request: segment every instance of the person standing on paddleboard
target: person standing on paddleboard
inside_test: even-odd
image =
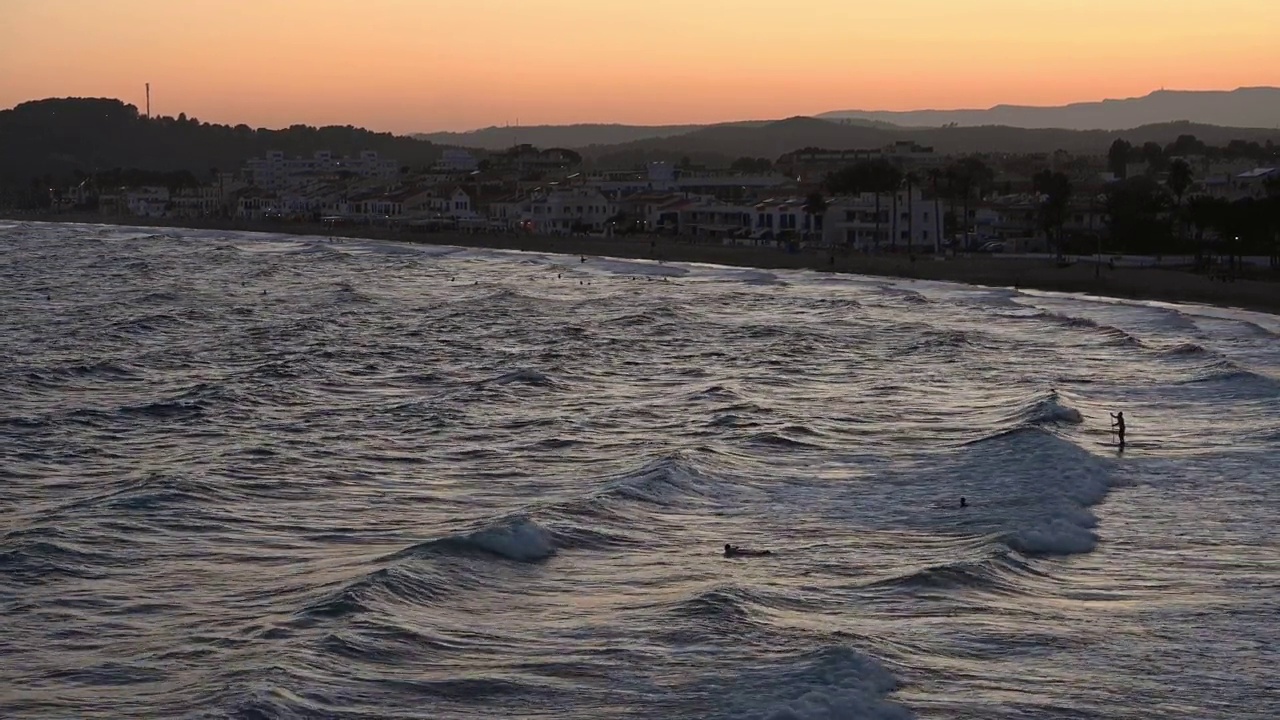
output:
[[[1113,426],[1118,436],[1118,441],[1120,446],[1123,447],[1125,443],[1125,422],[1123,412],[1122,411],[1110,415],[1113,419]]]

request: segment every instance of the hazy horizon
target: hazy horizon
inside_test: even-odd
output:
[[[259,127],[348,124],[397,133],[461,132],[495,126],[584,124],[675,125],[773,119],[851,109],[878,111],[987,108],[997,105],[1047,106],[1144,96],[1155,90],[1217,90],[1280,85],[1280,53],[1269,29],[1280,25],[1280,4],[1264,0],[1225,0],[1210,7],[1184,0],[1083,1],[1069,12],[1028,7],[1018,0],[976,0],[962,7],[936,0],[905,0],[892,8],[871,10],[818,0],[803,13],[784,13],[778,4],[756,0],[686,6],[671,0],[622,0],[602,8],[581,0],[531,0],[518,5],[482,0],[463,6],[390,0],[364,2],[263,0],[233,11],[215,0],[163,3],[152,0],[120,0],[109,5],[79,0],[14,0],[0,38],[0,106],[51,97],[112,97],[145,108],[144,83],[152,83],[152,113]]]

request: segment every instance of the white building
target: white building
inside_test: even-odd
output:
[[[784,154],[776,162],[777,167],[790,176],[809,181],[818,181],[829,172],[861,162],[873,160],[888,160],[904,171],[913,170],[922,174],[930,168],[943,167],[947,161],[946,156],[936,153],[933,147],[922,146],[910,141],[899,141],[881,148],[836,150],[817,148],[808,148]]]
[[[130,214],[145,217],[162,217],[166,216],[170,201],[170,193],[167,187],[148,186],[129,190],[125,193],[126,206]]]
[[[751,233],[754,238],[774,239],[784,236],[794,237],[798,240],[807,233],[812,234],[820,223],[816,217],[811,218],[804,210],[806,199],[798,197],[768,198],[754,206],[754,226]]]
[[[565,234],[577,231],[597,232],[605,230],[609,220],[618,213],[618,205],[594,188],[575,188],[556,189],[533,196],[529,203],[529,214],[525,221],[532,232],[547,234]]]
[[[685,206],[679,210],[679,233],[687,235],[713,237],[743,237],[750,235],[758,210],[756,206],[721,202],[713,199],[705,199],[699,202]]]
[[[170,197],[170,216],[191,218],[220,216],[235,205],[232,200],[240,190],[246,187],[245,182],[235,179],[233,173],[222,173],[212,183],[195,188],[182,189]]]
[[[477,218],[474,202],[470,195],[462,187],[454,185],[441,185],[433,188],[406,191],[404,195],[404,211],[408,214],[421,217],[448,218],[457,220]]]
[[[479,166],[479,161],[472,153],[466,150],[449,148],[444,150],[441,159],[435,163],[433,169],[440,172],[449,173],[467,173],[477,170]]]
[[[727,192],[738,191],[742,196],[764,191],[773,191],[779,193],[796,190],[796,185],[792,178],[783,175],[770,173],[757,175],[749,175],[726,171],[711,171],[695,173],[683,174],[675,182],[675,188],[685,193],[722,195]]]
[[[280,190],[315,176],[348,173],[361,178],[393,179],[399,176],[399,166],[395,160],[379,158],[377,151],[367,150],[354,157],[335,157],[330,151],[317,151],[312,158],[286,158],[283,152],[277,151],[268,152],[264,158],[252,158],[245,164],[244,173],[249,182],[258,187],[271,190]]]
[[[880,195],[878,225],[876,196],[873,192],[830,199],[823,221],[822,234],[824,244],[831,246],[843,246],[862,251],[905,250],[908,246],[917,251],[934,252],[939,251],[943,232],[943,218],[932,199],[926,199],[918,187],[909,193],[905,190]]]
[[[236,216],[243,219],[258,220],[268,216],[277,216],[281,214],[281,200],[276,194],[256,188],[250,188],[241,193],[237,199],[236,208]]]
[[[1248,198],[1259,199],[1267,197],[1270,183],[1280,182],[1280,168],[1265,167],[1253,169],[1235,176],[1230,184],[1232,200]]]
[[[531,214],[531,206],[529,197],[519,194],[504,196],[489,202],[488,208],[489,218],[494,225],[508,229],[515,229],[521,226]]]

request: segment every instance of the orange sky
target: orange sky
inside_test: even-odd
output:
[[[1225,89],[1253,85],[1280,85],[1280,0],[895,0],[879,3],[825,0],[463,0],[4,0],[0,20],[0,108],[43,97],[107,95],[144,107],[143,83],[151,82],[153,113],[272,127],[295,123],[356,125],[400,132],[460,129],[515,123],[619,122],[653,124],[784,117],[847,108],[896,109],[983,107],[998,103],[1047,104],[1145,94],[1154,89]]]

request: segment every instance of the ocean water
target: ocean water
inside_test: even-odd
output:
[[[1238,311],[893,280],[241,233],[0,223],[0,718],[1109,718],[1280,718],[1280,318]],[[1124,410],[1130,443],[1119,453],[1107,414]],[[766,557],[724,559],[724,542],[773,551]]]

